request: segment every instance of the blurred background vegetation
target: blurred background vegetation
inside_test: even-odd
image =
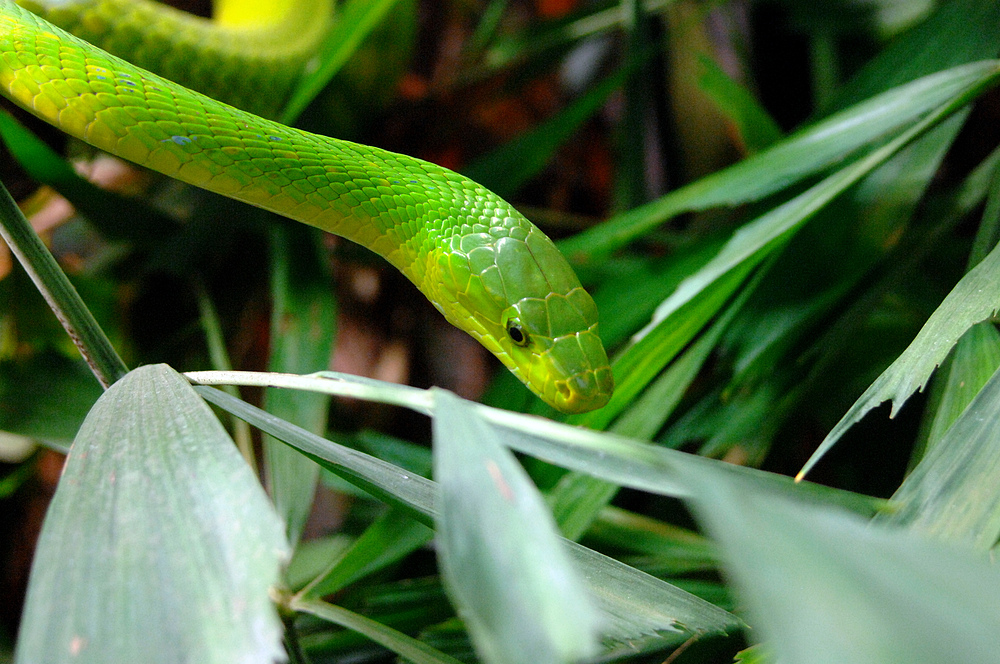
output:
[[[858,102],[934,72],[998,55],[1000,16],[996,3],[976,0],[779,0],[586,2],[582,0],[396,0],[332,82],[309,105],[297,126],[427,159],[466,174],[507,198],[562,245],[598,302],[606,345],[620,353],[684,279],[707,264],[737,228],[795,198],[860,155],[871,154],[896,134],[881,131],[818,167],[790,166],[787,181],[691,205],[664,196],[719,172]],[[11,148],[0,147],[0,178],[27,212],[129,366],[164,362],[181,371],[222,367],[314,371],[326,368],[424,387],[438,385],[489,404],[555,417],[474,342],[446,324],[414,288],[380,259],[348,243],[101,156],[4,103],[3,135]],[[902,351],[957,281],[996,241],[980,224],[1000,136],[1000,99],[993,90],[942,123],[819,209],[794,237],[747,269],[691,332],[645,360],[656,366],[627,404],[575,422],[746,465],[794,475],[860,394]],[[0,565],[0,629],[10,637],[16,629],[35,539],[66,448],[101,389],[23,271],[3,252],[0,259]],[[732,610],[735,604],[698,536],[688,515],[678,502],[635,492],[588,490],[588,502],[616,506],[574,522],[568,477],[539,462],[527,462],[534,479],[548,494],[565,533]],[[877,497],[891,496],[926,444],[943,432],[933,390],[914,397],[894,420],[880,409],[851,430],[810,476],[812,480]],[[472,654],[455,630],[428,551],[421,550],[373,581],[350,588],[344,601],[465,659]],[[283,405],[285,416],[370,452],[425,468],[430,426],[426,418],[395,407],[349,400]],[[362,533],[381,507],[332,476],[322,475],[315,503],[301,525],[303,541],[328,542]],[[349,633],[319,630],[306,644],[318,661],[377,661],[386,655]],[[705,638],[670,662],[727,662],[746,644],[738,635]],[[997,330],[987,326],[974,359],[983,384],[1000,362]],[[113,198],[50,165],[43,146],[70,157],[78,171]],[[186,2],[182,8],[208,16],[208,3]],[[678,375],[659,373],[672,359]],[[640,661],[664,661],[663,651]]]

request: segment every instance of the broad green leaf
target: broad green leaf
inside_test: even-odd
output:
[[[889,508],[876,519],[888,524],[906,526],[920,533],[963,545],[970,544],[977,550],[985,552],[992,548],[1000,537],[1000,443],[1000,372],[995,372],[947,432],[938,444],[933,447],[910,474],[892,497]]]
[[[821,664],[938,664],[942,662],[993,663],[1000,648],[1000,605],[994,600],[1000,591],[1000,571],[983,558],[959,548],[946,546],[902,529],[875,525],[829,506],[808,505],[753,486],[739,479],[698,472],[687,477],[695,496],[695,516],[721,548],[728,574],[748,611],[754,640],[766,642],[779,661]]]
[[[935,368],[943,361],[960,337],[972,326],[994,315],[1000,307],[1000,247],[993,250],[981,263],[967,273],[930,317],[911,344],[872,384],[833,428],[800,471],[798,477],[802,478],[835,443],[849,427],[858,421],[870,410],[887,400],[892,400],[893,404],[890,416],[894,416],[910,396],[919,389],[923,389]]]
[[[35,558],[18,641],[17,662],[27,664],[54,662],[258,662],[266,664],[283,657],[280,622],[268,595],[289,552],[281,524],[256,479],[213,414],[182,377],[162,364],[137,368],[113,385],[98,401],[80,429],[44,523]]]
[[[328,272],[322,260],[318,232],[313,229],[285,224],[274,228],[272,235],[272,306],[269,369],[276,372],[301,373],[325,369],[329,365],[335,332],[336,308]],[[281,443],[266,436],[263,441],[267,485],[278,512],[287,524],[289,541],[296,546],[312,506],[320,468],[312,461]],[[319,435],[325,432],[330,399],[324,395],[288,390],[269,390],[265,392],[266,409]]]
[[[415,664],[460,664],[459,661],[431,647],[420,641],[376,621],[341,607],[317,600],[293,600],[291,608],[317,617],[355,631],[363,635],[398,654],[406,660]]]
[[[657,640],[668,643],[681,643],[690,636],[681,626],[695,633],[726,631],[740,626],[738,618],[676,587],[615,560],[565,540],[591,596],[595,598],[602,615],[603,637],[611,642],[627,644],[637,640]],[[217,390],[205,387],[195,387],[199,394],[212,403],[295,447],[319,462],[326,468],[355,483],[366,491],[389,503],[403,508],[425,523],[430,524],[436,511],[437,486],[434,482],[361,453],[332,443]],[[378,394],[394,403],[408,403],[422,412],[428,403],[414,395],[423,391],[398,385],[382,384]],[[346,376],[338,381],[312,379],[313,383],[324,383],[326,388],[342,389],[356,394],[356,388],[372,393],[376,381]],[[516,414],[523,426],[530,430],[545,420]],[[808,493],[810,485],[796,486],[782,478],[781,483],[795,491]],[[556,424],[565,432],[585,432],[577,428]],[[662,465],[654,461],[655,473],[662,474]],[[860,508],[870,513],[874,506],[867,500],[867,507]],[[841,494],[820,487],[822,493]],[[235,373],[225,379],[233,383]]]
[[[436,390],[434,425],[434,475],[440,485],[440,504],[436,519],[438,559],[444,583],[482,658],[493,664],[552,664],[575,661],[596,655],[600,626],[599,617],[559,539],[553,518],[540,494],[497,433],[476,416],[475,410],[450,393]]]
[[[560,249],[574,262],[584,262],[593,256],[604,255],[624,246],[669,219],[684,212],[742,204],[759,200],[836,164],[863,147],[871,145],[879,139],[913,123],[930,112],[957,99],[963,99],[991,82],[996,75],[997,62],[983,61],[956,67],[929,75],[871,98],[800,131],[761,153],[674,191],[657,200],[621,214],[560,243]]]

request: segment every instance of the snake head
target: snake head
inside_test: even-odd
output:
[[[518,378],[547,403],[565,413],[584,413],[607,404],[613,389],[613,379],[606,352],[598,334],[598,314],[596,305],[551,240],[519,215],[505,219],[505,224],[453,237],[450,252],[437,252],[426,274],[425,287],[435,290],[432,300],[452,323],[468,332],[501,360]]]

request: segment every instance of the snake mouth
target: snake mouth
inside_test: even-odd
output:
[[[555,389],[552,401],[554,406],[563,412],[571,414],[583,413],[598,409],[607,404],[613,391],[614,383],[610,367],[605,366],[594,370],[587,370],[571,376],[563,380],[554,381]]]

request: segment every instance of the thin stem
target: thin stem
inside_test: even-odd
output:
[[[102,386],[106,388],[128,372],[128,368],[118,354],[74,287],[22,213],[6,188],[0,182],[0,235],[7,243],[65,329]]]

